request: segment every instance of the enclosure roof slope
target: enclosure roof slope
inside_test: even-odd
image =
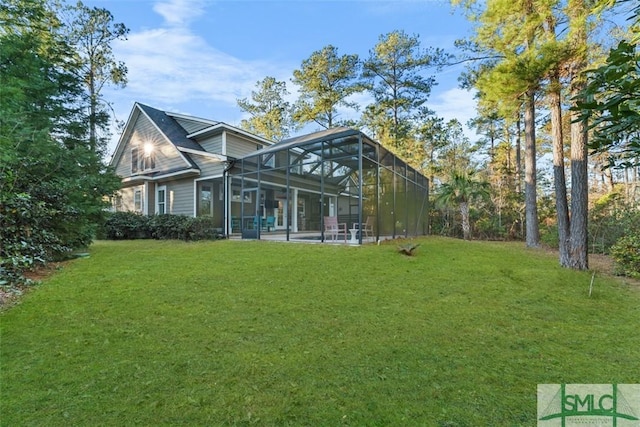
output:
[[[321,141],[323,140],[362,134],[364,136],[360,131],[346,127],[337,127],[329,129],[283,140],[261,150],[251,153],[244,157],[252,157],[261,154],[267,154],[285,149],[290,149],[310,143]]]

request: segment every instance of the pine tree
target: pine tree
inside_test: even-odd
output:
[[[284,99],[288,94],[285,82],[278,81],[273,77],[267,77],[256,83],[256,90],[251,92],[251,102],[247,98],[237,99],[237,104],[242,110],[250,115],[249,119],[241,120],[240,127],[270,140],[277,141],[284,139],[288,136],[292,127],[291,110],[291,105]]]
[[[361,65],[357,54],[339,56],[337,47],[329,45],[313,53],[309,58],[303,61],[300,69],[294,70],[292,82],[298,86],[300,95],[294,107],[293,119],[301,126],[312,121],[326,129],[331,128],[341,123],[337,118],[339,114],[338,107],[357,110],[359,104],[349,100],[349,97],[365,89],[358,79]]]

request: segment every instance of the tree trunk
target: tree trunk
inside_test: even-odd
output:
[[[571,210],[570,237],[570,256],[569,267],[581,270],[588,269],[588,237],[587,230],[588,206],[587,142],[587,127],[584,121],[575,121],[579,112],[576,112],[571,127]]]
[[[97,96],[95,86],[95,82],[94,75],[93,66],[92,64],[89,73],[89,96],[90,102],[89,109],[90,107],[89,118],[89,142],[90,148],[94,153],[97,149],[97,126],[96,122],[97,106]]]
[[[551,89],[549,93],[549,106],[551,113],[551,126],[553,150],[553,166],[555,193],[556,210],[559,242],[559,264],[565,267],[569,266],[569,249],[570,231],[566,184],[564,164],[564,146],[562,126],[561,100],[560,89],[561,89],[558,72],[555,70],[551,78]]]
[[[535,102],[533,90],[527,90],[524,108],[525,142],[525,210],[526,232],[526,245],[529,247],[539,247],[539,230],[537,204],[536,183],[536,152],[535,129]]]
[[[580,111],[573,111],[571,115],[571,208],[570,229],[570,256],[569,267],[576,269],[583,270],[588,268],[588,232],[587,228],[588,210],[588,179],[587,122],[578,119]],[[571,65],[571,77],[570,90],[571,98],[575,102],[579,99],[586,83],[581,74],[587,65],[587,13],[586,0],[568,0],[568,15],[572,22],[569,38],[576,52],[574,59]]]
[[[522,166],[521,153],[521,128],[520,113],[518,112],[517,126],[516,143],[516,171],[515,169],[516,177],[516,191],[519,195],[521,192]]]
[[[469,206],[467,202],[460,202],[460,209],[462,220],[462,224],[463,236],[464,240],[470,240],[470,232],[471,228],[470,225],[469,210]]]

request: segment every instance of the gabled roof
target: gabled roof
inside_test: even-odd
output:
[[[188,154],[197,155],[212,156],[224,161],[225,156],[208,152],[198,143],[199,139],[227,131],[239,136],[253,140],[264,145],[270,145],[274,142],[239,128],[220,122],[177,113],[167,112],[136,102],[127,121],[127,127],[124,129],[110,163],[114,165],[122,154],[124,145],[132,131],[135,122],[139,114],[146,116],[163,135],[167,141],[175,146],[187,164],[193,168],[198,168]],[[189,133],[177,120],[193,122],[199,130]]]
[[[121,157],[127,141],[129,140],[135,128],[135,124],[139,116],[143,115],[148,118],[165,139],[176,148],[189,169],[198,169],[197,166],[189,156],[182,152],[182,150],[188,150],[192,152],[207,152],[196,142],[191,140],[186,137],[186,130],[179,125],[174,118],[168,116],[165,112],[140,103],[135,102],[126,124],[110,162],[111,165],[116,165]]]
[[[176,122],[176,120],[163,111],[151,107],[143,104],[137,104],[156,125],[160,130],[175,146],[197,151],[205,151],[198,143],[188,138],[186,130]]]

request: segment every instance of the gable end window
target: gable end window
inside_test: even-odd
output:
[[[146,171],[151,170],[155,168],[155,154],[151,146],[145,146],[145,148],[142,152],[138,147],[131,148],[131,173],[133,174]]]
[[[139,168],[139,149],[137,148],[132,148],[131,151],[131,170],[132,174],[138,172]]]

